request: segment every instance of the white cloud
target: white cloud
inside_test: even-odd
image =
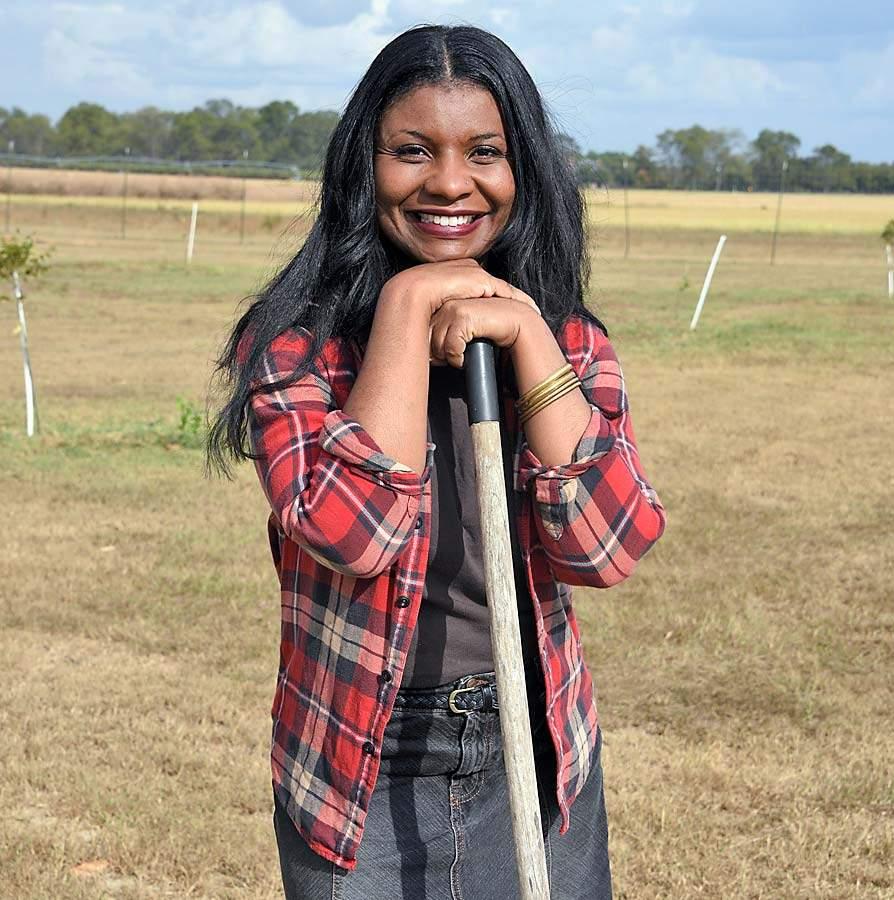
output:
[[[381,32],[388,10],[387,0],[377,0],[370,11],[362,13],[346,23],[316,27],[304,25],[275,0],[266,2],[244,3],[217,15],[195,16],[186,26],[185,48],[193,61],[206,65],[252,65],[264,68],[312,66],[323,70],[360,64],[365,66],[386,42],[388,35]]]
[[[47,26],[81,45],[89,47],[98,45],[111,47],[129,41],[158,38],[171,39],[175,34],[172,23],[176,20],[176,12],[168,3],[151,9],[139,8],[135,10],[121,3],[88,4],[84,3],[55,3],[46,8],[44,19]]]
[[[78,99],[92,100],[122,111],[150,103],[177,109],[225,96],[247,106],[288,97],[305,109],[339,108],[376,53],[397,33],[422,21],[480,24],[507,40],[531,72],[564,127],[586,147],[629,149],[669,127],[683,127],[698,121],[706,127],[740,127],[752,136],[762,127],[787,127],[802,136],[805,147],[829,141],[858,156],[877,158],[894,142],[894,119],[887,113],[894,90],[894,30],[877,16],[877,0],[852,0],[848,8],[799,1],[757,0],[760,16],[751,7],[683,0],[504,0],[488,7],[475,0],[428,0],[421,10],[417,0],[205,0],[200,5],[192,0],[47,0],[42,4],[0,0],[7,29],[0,30],[0,84],[6,84],[6,102],[57,115]],[[26,83],[20,75],[23,58],[39,61]],[[862,149],[848,142],[860,133]]]
[[[685,19],[691,16],[695,8],[695,2],[662,2],[660,5],[660,13],[666,17],[676,19]]]
[[[488,10],[488,16],[492,24],[498,28],[509,29],[516,29],[519,25],[521,21],[520,11],[516,8],[506,7],[493,7]]]
[[[46,36],[43,48],[44,66],[51,77],[69,85],[82,85],[101,84],[112,89],[118,97],[151,95],[154,87],[153,81],[141,68],[139,64],[113,49],[101,46],[94,46],[78,41],[59,29],[52,29]]]
[[[601,26],[596,28],[591,32],[590,41],[599,61],[614,60],[623,60],[627,58],[636,45],[634,31],[631,25],[627,24],[619,27]]]
[[[23,17],[33,25],[44,25],[42,48],[46,72],[70,88],[95,91],[98,85],[118,101],[131,97],[137,102],[159,102],[158,94],[193,98],[189,102],[201,102],[210,94],[207,85],[197,84],[203,71],[228,72],[219,79],[225,82],[235,74],[243,81],[249,72],[258,83],[258,87],[212,88],[210,93],[270,97],[282,88],[279,70],[289,70],[292,80],[300,81],[299,72],[312,76],[310,80],[338,82],[340,89],[317,92],[323,105],[335,106],[343,96],[346,73],[360,73],[392,35],[387,29],[390,0],[370,0],[364,10],[345,23],[315,27],[301,22],[278,0],[259,0],[197,11],[193,4],[177,0],[152,7],[131,8],[122,3],[54,3],[38,12],[32,10]],[[313,93],[306,87],[297,93],[307,96]],[[183,79],[179,85],[170,81],[171,77]],[[170,65],[159,65],[162,58]]]

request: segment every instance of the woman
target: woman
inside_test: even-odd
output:
[[[492,34],[470,27],[423,26],[400,35],[381,52],[356,88],[330,141],[323,174],[320,211],[303,248],[260,294],[235,327],[220,364],[232,390],[212,431],[209,452],[218,463],[251,455],[272,508],[268,532],[282,591],[281,661],[273,709],[272,760],[276,831],[286,895],[291,898],[511,898],[517,894],[484,586],[461,366],[467,341],[486,337],[498,346],[517,588],[552,894],[555,899],[611,896],[596,710],[567,585],[610,586],[625,577],[664,529],[663,509],[640,469],[619,366],[601,325],[583,306],[587,270],[582,203],[533,81],[510,49]]]

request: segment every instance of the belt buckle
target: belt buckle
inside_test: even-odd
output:
[[[448,697],[448,709],[455,714],[460,714],[467,715],[472,711],[467,709],[462,709],[456,706],[455,701],[455,697],[459,694],[478,690],[480,686],[473,686],[469,687],[460,687],[453,690]]]

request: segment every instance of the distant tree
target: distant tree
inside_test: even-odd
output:
[[[779,188],[781,170],[783,161],[796,158],[801,142],[797,136],[787,131],[775,131],[768,129],[763,129],[751,144],[752,168],[754,185],[757,190],[774,191]],[[790,186],[794,186],[796,180],[790,176],[789,181]]]
[[[44,155],[52,153],[54,149],[55,132],[48,116],[38,114],[30,115],[17,106],[8,111],[0,106],[0,150],[5,152],[10,141],[14,141],[16,153],[32,155]]]
[[[881,163],[875,164],[858,162],[851,165],[854,182],[854,190],[861,193],[894,193],[894,164],[888,163]]]
[[[745,168],[742,151],[747,143],[743,133],[737,129],[721,129],[708,132],[704,154],[704,165],[707,170],[705,174],[707,181],[705,185],[720,191],[731,177],[740,176]]]
[[[255,111],[241,108],[237,108],[228,116],[220,119],[212,134],[212,141],[215,151],[215,156],[221,159],[240,159],[246,151],[250,157],[257,158],[260,144],[255,123],[256,115]]]
[[[639,187],[660,187],[657,167],[654,157],[654,150],[644,145],[638,145],[631,158],[631,164],[633,169],[632,178],[632,185]]]
[[[176,116],[172,134],[172,144],[179,159],[224,159],[233,160],[240,159],[246,149],[252,157],[256,158],[259,144],[255,125],[256,111],[239,107],[226,99],[213,99],[187,113],[181,113]]]
[[[625,174],[623,163],[627,156],[619,152],[606,152],[598,153],[590,151],[578,161],[578,183],[615,187],[623,184]],[[632,174],[632,170],[628,169],[628,180]]]
[[[159,158],[169,153],[175,118],[173,113],[161,110],[153,106],[146,106],[134,112],[122,114],[119,118],[120,126],[120,139],[124,146],[130,147],[133,155]]]
[[[257,109],[257,122],[256,126],[261,147],[261,153],[265,159],[272,161],[289,161],[291,157],[289,147],[289,135],[294,121],[300,111],[298,107],[290,101],[273,101]]]
[[[326,146],[339,118],[337,113],[333,111],[303,112],[295,116],[290,126],[289,145],[292,155],[292,161],[304,169],[320,170]]]
[[[558,136],[559,143],[566,160],[573,171],[576,183],[581,187],[587,187],[597,185],[609,185],[614,186],[616,179],[613,170],[605,157],[621,158],[622,154],[598,154],[591,152],[584,154],[577,140],[565,133],[560,132]]]
[[[591,152],[577,158],[574,165],[575,177],[577,184],[582,187],[588,187],[605,184],[606,182],[605,174],[601,169],[596,154]]]
[[[191,111],[175,114],[171,136],[171,151],[174,158],[182,160],[198,160],[211,159],[213,156],[208,113],[198,108]]]
[[[693,189],[703,186],[708,167],[706,157],[710,134],[706,129],[697,124],[685,129],[666,129],[657,136],[657,148],[662,163],[668,174],[671,186]]]
[[[753,173],[751,161],[744,153],[732,154],[721,168],[720,183],[720,189],[742,191],[746,190],[753,185]]]
[[[216,159],[240,160],[246,152],[252,161],[264,160],[290,164],[312,175],[319,172],[326,147],[339,116],[331,109],[304,113],[291,100],[274,100],[257,108],[240,106],[225,98],[214,98],[184,113],[168,111],[151,106],[117,115],[95,104],[82,103],[69,109],[54,128],[47,116],[30,115],[20,108],[0,109],[0,152],[13,139],[17,153],[40,155],[120,155],[126,146],[134,156],[197,161]],[[764,129],[749,144],[739,130],[709,129],[697,124],[681,129],[666,129],[656,136],[655,147],[639,145],[632,155],[610,150],[584,152],[575,138],[562,132],[558,139],[580,185],[603,184],[632,187],[743,190],[778,190],[783,160],[788,162],[785,184],[790,191],[853,191],[867,193],[894,193],[894,163],[858,163],[829,143],[815,149],[811,156],[799,157],[800,139],[789,131]]]
[[[213,117],[222,119],[230,117],[235,112],[236,108],[234,104],[229,99],[223,98],[216,98],[205,101],[203,109]]]
[[[82,102],[68,109],[59,121],[56,127],[59,149],[62,154],[75,156],[111,154],[121,152],[120,130],[118,117],[98,104]]]
[[[855,185],[850,156],[829,143],[815,149],[812,155],[805,160],[807,184],[811,190],[824,192],[843,191],[852,191]]]

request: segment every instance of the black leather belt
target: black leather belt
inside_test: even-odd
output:
[[[395,697],[395,707],[428,710],[447,710],[455,714],[467,714],[474,711],[486,712],[499,709],[496,684],[485,681],[480,683],[462,683],[448,691],[398,691]]]

